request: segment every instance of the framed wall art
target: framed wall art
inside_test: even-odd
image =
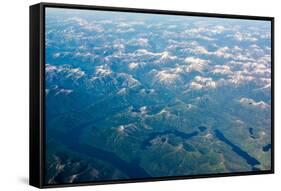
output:
[[[41,3],[30,7],[30,185],[42,188],[66,186],[167,180],[209,177],[219,177],[239,175],[267,174],[274,173],[274,18],[266,17],[156,10],[94,6]]]

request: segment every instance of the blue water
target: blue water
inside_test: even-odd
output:
[[[248,164],[252,166],[258,165],[261,163],[258,160],[251,156],[245,151],[241,149],[241,148],[234,144],[224,136],[224,135],[220,130],[216,129],[215,128],[214,132],[217,138],[225,143],[231,147],[234,152],[247,161]]]
[[[266,152],[270,150],[271,148],[271,144],[266,144],[268,145],[263,146],[263,148],[262,148],[264,152]]]

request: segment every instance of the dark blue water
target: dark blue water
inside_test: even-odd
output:
[[[250,137],[254,139],[255,139],[254,133],[253,132],[253,128],[249,128]]]
[[[249,132],[252,136],[253,134],[253,128],[249,128]]]
[[[231,147],[233,151],[241,157],[245,159],[249,165],[253,166],[252,167],[256,165],[258,165],[261,163],[258,160],[251,156],[245,151],[241,149],[241,148],[234,144],[225,137],[222,132],[221,132],[217,129],[214,130],[215,135],[217,138]]]
[[[207,127],[203,126],[199,126],[198,128],[201,132],[205,132],[203,131],[207,130]]]
[[[262,150],[265,152],[269,151],[271,148],[271,144],[266,144],[268,145],[263,146]]]

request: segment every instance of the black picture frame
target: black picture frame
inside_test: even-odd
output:
[[[41,3],[30,6],[30,83],[30,134],[29,173],[29,184],[39,188],[47,188],[73,186],[96,185],[105,184],[126,183],[170,180],[187,179],[202,178],[217,177],[238,176],[247,175],[270,174],[274,173],[274,17],[266,17],[242,15],[221,14],[209,13],[202,13],[177,11],[146,9],[141,9],[117,7],[91,6],[87,5],[64,4],[47,3]],[[44,81],[45,77],[45,8],[47,7],[62,8],[95,10],[140,13],[148,13],[170,15],[196,16],[203,17],[228,18],[270,21],[271,23],[271,103],[271,169],[262,171],[242,172],[211,174],[190,175],[184,176],[166,177],[156,178],[135,179],[117,180],[113,180],[94,182],[48,185],[44,184],[45,145],[45,130],[44,125],[45,121],[44,117],[45,99],[44,93],[45,87]]]

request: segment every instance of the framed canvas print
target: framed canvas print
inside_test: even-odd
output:
[[[219,177],[239,175],[267,174],[274,172],[274,17],[265,17],[201,13],[93,6],[42,3],[30,6],[30,184],[40,188],[83,185],[181,179],[207,177]]]

